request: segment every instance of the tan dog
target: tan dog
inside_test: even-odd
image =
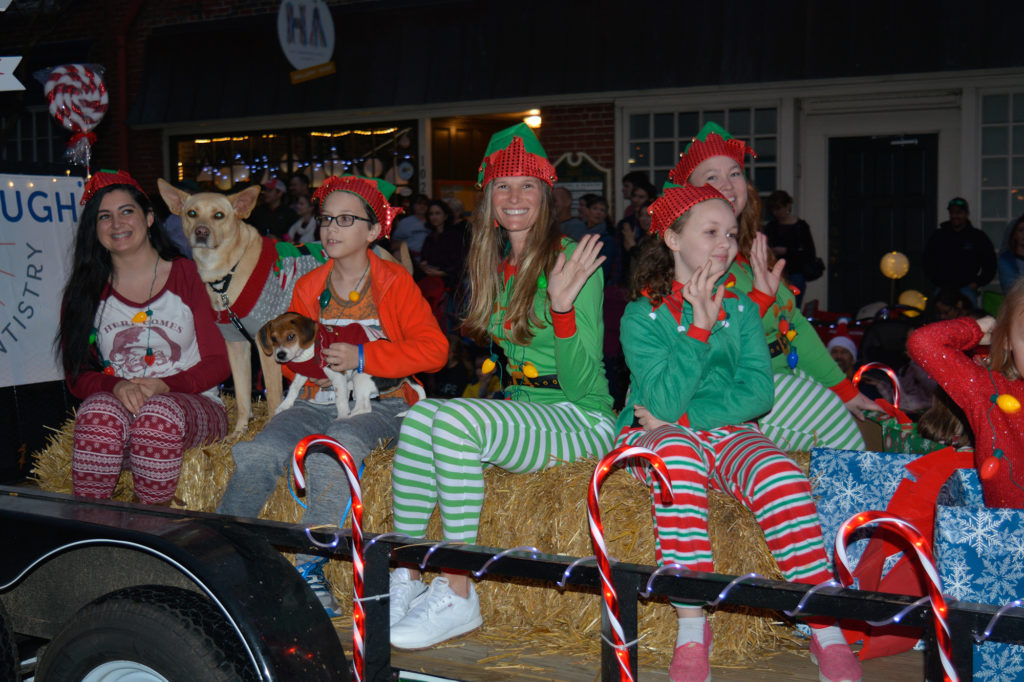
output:
[[[294,283],[299,277],[326,260],[318,244],[303,248],[261,237],[255,228],[244,222],[254,207],[261,190],[257,185],[227,196],[209,192],[191,195],[174,187],[162,179],[158,179],[160,194],[172,212],[181,217],[184,234],[193,248],[193,257],[202,280],[206,282],[212,305],[218,316],[218,324],[225,337],[236,395],[237,415],[235,434],[243,432],[251,416],[251,338],[261,326],[289,308]],[[279,365],[270,357],[260,353],[269,410],[273,413],[281,402],[283,384]]]
[[[275,414],[290,408],[298,397],[307,378],[328,378],[335,392],[335,401],[338,420],[371,412],[370,400],[407,384],[418,399],[423,399],[425,394],[421,386],[408,378],[392,379],[377,378],[355,370],[340,372],[328,368],[321,356],[320,349],[333,343],[361,344],[370,341],[364,327],[356,322],[341,326],[319,324],[313,320],[297,313],[287,312],[270,321],[259,330],[257,341],[263,353],[279,363],[287,365],[296,373],[287,394]],[[349,395],[355,403],[350,410]]]

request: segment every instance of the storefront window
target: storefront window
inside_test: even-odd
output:
[[[749,143],[760,154],[756,160],[748,158],[746,168],[748,175],[761,192],[766,193],[775,190],[777,174],[777,110],[773,107],[743,107],[679,112],[637,112],[628,114],[627,162],[629,171],[638,170],[646,172],[656,187],[660,187],[694,135],[709,121],[717,122],[736,137]]]
[[[981,179],[981,226],[997,246],[1003,240],[1006,226],[1011,219],[1024,215],[1024,92],[984,95],[981,104]]]
[[[312,187],[318,187],[328,176],[351,174],[382,178],[397,186],[399,194],[409,196],[418,185],[417,130],[415,121],[339,127],[324,127],[252,133],[226,134],[206,138],[178,137],[171,140],[172,163],[178,180],[192,179],[204,189],[227,191],[275,177],[285,180],[294,173],[302,173],[310,178]]]

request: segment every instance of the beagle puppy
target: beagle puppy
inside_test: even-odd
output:
[[[279,363],[287,365],[296,373],[287,394],[274,414],[280,413],[293,405],[308,378],[329,378],[334,389],[338,420],[371,412],[370,400],[397,389],[405,384],[409,386],[416,399],[422,399],[425,395],[421,386],[408,378],[392,379],[379,378],[352,370],[339,372],[327,367],[319,350],[334,343],[349,343],[355,345],[366,343],[369,339],[362,325],[356,323],[340,326],[324,325],[297,313],[287,312],[267,322],[258,332],[257,341],[263,353]],[[354,403],[350,411],[349,402],[350,392]]]

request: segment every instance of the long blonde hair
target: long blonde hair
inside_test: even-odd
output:
[[[470,297],[463,330],[479,341],[485,341],[489,333],[488,325],[492,315],[497,308],[503,285],[501,265],[510,248],[507,230],[498,225],[492,202],[493,181],[485,187],[472,221],[472,238],[468,259],[467,270],[470,281]],[[543,328],[546,323],[535,314],[534,303],[540,277],[551,271],[561,249],[561,235],[554,220],[551,187],[538,179],[542,192],[537,221],[530,230],[524,250],[519,260],[516,274],[503,320],[511,326],[507,331],[507,338],[517,345],[527,345],[533,338],[531,327]]]
[[[990,367],[992,371],[1002,373],[1004,377],[1012,381],[1021,377],[1014,361],[1010,338],[1013,322],[1024,315],[1024,279],[1018,279],[1009,290],[1000,306],[994,327],[991,333],[991,344]]]

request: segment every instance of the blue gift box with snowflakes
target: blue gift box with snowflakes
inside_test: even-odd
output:
[[[813,448],[808,473],[829,559],[833,561],[836,536],[840,526],[853,515],[867,510],[885,510],[901,481],[911,475],[904,467],[921,455],[902,453],[882,453],[866,451]],[[870,529],[865,529],[854,534],[851,538],[860,538],[848,543],[847,553],[852,565],[856,565],[867,546]],[[886,562],[885,571],[897,561],[899,557],[892,557]]]
[[[944,594],[962,601],[999,605],[1024,597],[1024,510],[982,507],[980,482],[975,470],[959,470],[951,479],[950,490],[955,494],[937,508],[934,551]],[[992,642],[974,646],[973,667],[974,679],[980,681],[1024,680],[1024,647]]]

